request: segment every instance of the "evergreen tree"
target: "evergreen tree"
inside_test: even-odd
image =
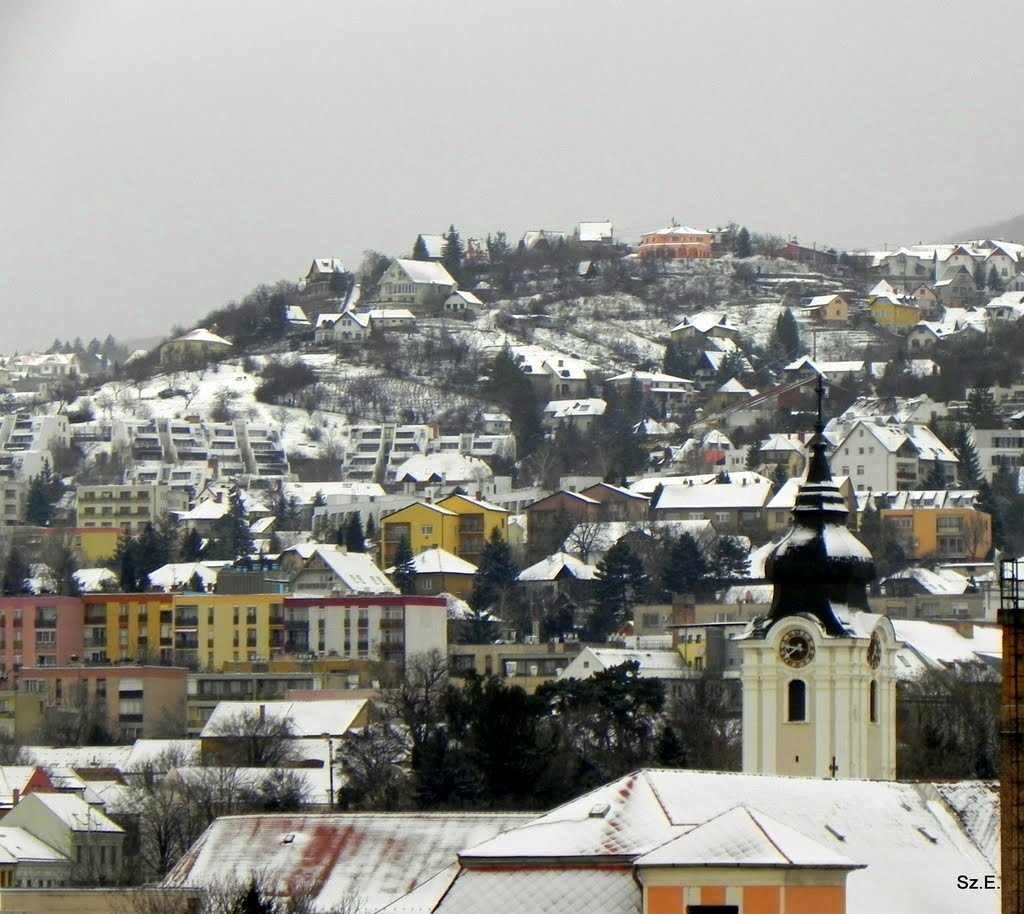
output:
[[[29,593],[27,582],[31,572],[29,565],[24,560],[18,547],[12,546],[5,560],[1,587],[4,596],[18,596]]]
[[[520,368],[507,343],[495,356],[490,366],[481,391],[484,397],[498,405],[511,418],[513,434],[516,438],[518,456],[522,459],[530,455],[543,438],[542,415],[542,405],[539,401],[534,386]]]
[[[465,253],[465,249],[459,234],[453,224],[445,235],[445,240],[442,249],[441,261],[444,267],[457,282],[461,281],[461,274]]]
[[[188,585],[188,591],[196,593],[204,593],[206,589],[203,579],[197,570],[195,571],[189,580]]]
[[[181,540],[179,551],[179,559],[183,562],[194,562],[202,558],[204,552],[203,543],[203,539],[194,527],[190,527],[186,531]]]
[[[415,579],[416,575],[413,554],[408,539],[402,535],[396,545],[394,570],[392,576],[394,582],[402,594],[415,594]]]
[[[772,358],[779,361],[797,358],[804,350],[797,322],[790,308],[784,308],[777,319],[768,343],[768,348]]]
[[[137,543],[135,539],[125,533],[119,538],[114,558],[117,563],[119,584],[123,592],[128,593],[141,592],[142,588],[140,583],[137,562]]]
[[[979,455],[973,440],[970,428],[963,424],[959,424],[956,429],[954,437],[953,447],[959,458],[961,484],[977,488],[984,479]]]
[[[488,258],[491,263],[496,263],[504,260],[509,256],[511,249],[505,231],[499,230],[492,235],[488,235],[486,240],[488,252]]]
[[[686,379],[692,379],[695,371],[697,354],[676,341],[670,340],[666,347],[662,365],[662,370],[667,374]]]
[[[641,561],[625,542],[621,541],[612,546],[597,564],[594,579],[594,606],[587,627],[588,640],[603,641],[626,621],[633,606],[637,602],[647,583],[647,578]]]
[[[736,235],[735,248],[735,253],[738,258],[747,258],[752,256],[753,251],[750,233],[746,227],[742,227]]]
[[[669,594],[697,594],[703,591],[709,567],[694,537],[690,533],[685,533],[671,541],[667,558],[662,573],[662,586]]]
[[[412,251],[411,259],[415,261],[429,261],[430,257],[428,249],[422,235],[418,235]]]
[[[771,477],[773,490],[776,494],[788,481],[790,477],[785,467],[781,464],[777,464],[774,468]]]
[[[236,560],[253,552],[255,548],[252,539],[244,503],[240,491],[236,487],[230,494],[227,512],[213,524],[211,542],[208,550],[213,558]]]
[[[349,552],[362,553],[366,551],[366,542],[360,512],[356,511],[350,515],[345,525],[344,532],[344,544],[347,548]]]
[[[139,535],[135,543],[135,554],[136,570],[139,577],[148,576],[151,572],[170,562],[170,556],[166,541],[161,537],[152,523],[147,523]]]
[[[374,543],[376,539],[376,525],[372,513],[367,519],[365,527],[365,541],[369,543]]]
[[[711,561],[712,574],[719,584],[731,583],[749,576],[749,553],[739,538],[732,536],[721,536],[715,545]]]
[[[53,518],[55,503],[63,493],[64,486],[60,479],[53,473],[51,465],[48,459],[44,459],[40,474],[30,480],[26,502],[26,523],[36,526],[49,526]]]
[[[474,578],[470,604],[478,612],[492,610],[501,618],[505,619],[507,606],[514,593],[519,572],[508,543],[504,540],[498,527],[494,527],[482,550],[479,564]]]
[[[988,290],[994,295],[1000,295],[1004,291],[1005,285],[995,265],[996,264],[992,264],[988,273],[987,280]]]
[[[971,423],[975,428],[990,428],[999,427],[999,421],[996,414],[996,406],[994,396],[990,387],[973,387],[968,393],[967,398],[968,415]]]

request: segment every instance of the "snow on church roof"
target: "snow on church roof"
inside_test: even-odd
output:
[[[590,865],[636,859],[685,834],[700,835],[698,827],[741,805],[787,829],[790,852],[802,857],[815,845],[867,868],[852,871],[847,880],[847,914],[876,914],[898,910],[903,914],[928,914],[949,909],[951,874],[971,871],[996,872],[999,857],[989,830],[998,796],[984,784],[973,782],[956,791],[942,790],[943,785],[860,780],[804,778],[702,771],[653,769],[636,772],[590,792],[538,818],[461,854],[464,862],[555,860]],[[993,901],[982,893],[958,893],[956,910],[970,914],[989,912]],[[708,843],[694,841],[690,851],[708,856],[714,831],[707,831]],[[626,912],[628,907],[604,907],[605,911]],[[438,914],[448,914],[442,903]]]

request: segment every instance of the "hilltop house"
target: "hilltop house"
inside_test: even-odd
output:
[[[202,363],[226,355],[232,347],[231,343],[211,330],[197,328],[162,344],[160,348],[160,364],[177,363]]]
[[[640,258],[655,257],[670,259],[711,259],[714,237],[711,232],[686,226],[671,225],[642,235],[636,253]]]
[[[685,317],[677,324],[671,328],[670,333],[673,342],[688,344],[702,343],[709,338],[729,340],[735,342],[740,334],[740,329],[733,324],[725,314],[716,312],[700,312],[691,316]]]
[[[379,282],[379,298],[381,302],[403,303],[428,312],[440,312],[444,302],[457,287],[456,281],[440,263],[397,259],[391,263]]]

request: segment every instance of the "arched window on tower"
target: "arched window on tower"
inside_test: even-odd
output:
[[[878,723],[878,688],[877,681],[872,680],[869,685],[869,721],[872,723]]]
[[[787,693],[787,722],[802,722],[807,720],[807,690],[806,683],[801,679],[789,681]]]

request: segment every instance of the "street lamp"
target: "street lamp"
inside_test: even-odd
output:
[[[327,740],[328,756],[327,760],[329,772],[329,809],[333,811],[335,802],[334,793],[333,747],[332,737],[330,733],[325,732],[321,735]]]

